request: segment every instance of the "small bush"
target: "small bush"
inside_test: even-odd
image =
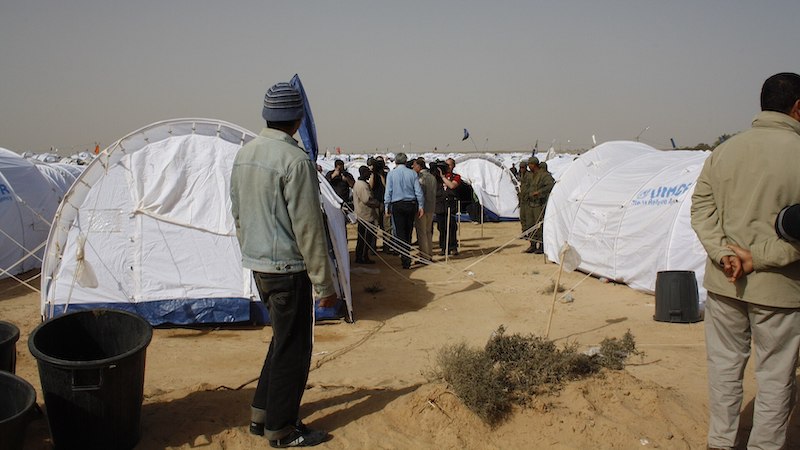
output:
[[[482,351],[468,348],[466,344],[462,343],[440,349],[438,356],[438,361],[441,376],[452,388],[465,405],[487,423],[491,425],[499,423],[507,416],[511,409],[511,400],[505,387],[507,383],[500,371],[495,368],[492,360]]]
[[[631,355],[642,355],[644,354],[636,350],[634,337],[629,330],[623,336],[621,340],[614,338],[607,338],[602,341],[600,347],[600,351],[597,356],[601,365],[608,368],[616,370],[620,370],[624,367],[626,358]]]
[[[539,293],[544,294],[552,294],[556,288],[556,283],[554,280],[550,280],[550,283],[539,290]],[[558,293],[564,292],[565,290],[564,286],[560,283],[558,286]]]
[[[490,425],[495,425],[507,417],[513,404],[526,406],[534,395],[559,390],[565,382],[582,378],[597,373],[604,367],[617,370],[622,369],[627,355],[638,354],[633,337],[628,330],[620,341],[616,338],[604,339],[598,353],[592,356],[578,352],[578,344],[567,344],[559,350],[553,341],[533,335],[523,336],[516,334],[506,335],[504,326],[500,326],[492,335],[483,350],[470,349],[464,343],[443,348],[439,351],[438,360],[439,371],[436,375],[446,381],[465,405]]]

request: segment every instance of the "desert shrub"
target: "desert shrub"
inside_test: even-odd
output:
[[[495,369],[493,361],[483,351],[468,348],[465,343],[443,347],[438,354],[439,374],[452,388],[465,405],[487,423],[491,425],[499,423],[507,416],[511,409],[511,400],[506,389],[507,382],[500,371]]]
[[[540,294],[552,294],[556,288],[556,283],[555,281],[551,279],[548,284],[542,287],[539,291]],[[563,285],[559,283],[557,288],[557,292],[560,293],[565,291],[565,289]]]
[[[628,329],[621,339],[613,338],[607,338],[602,341],[600,347],[600,351],[598,355],[599,364],[610,369],[620,370],[624,367],[626,359],[631,355],[642,355],[642,353],[636,350],[634,337]]]
[[[602,341],[599,351],[592,354],[579,353],[577,343],[565,344],[560,350],[552,340],[533,335],[506,334],[504,326],[500,326],[492,335],[483,350],[469,348],[464,343],[443,348],[438,353],[438,376],[446,381],[465,405],[490,425],[495,425],[507,417],[513,404],[525,406],[535,395],[559,390],[568,381],[582,378],[597,373],[603,368],[618,370],[623,368],[626,358],[632,354],[641,354],[635,350],[635,342],[630,332],[626,332],[622,339],[607,338]]]

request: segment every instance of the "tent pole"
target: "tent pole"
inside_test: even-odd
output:
[[[484,234],[484,206],[485,205],[481,204],[481,215],[480,219],[481,229],[481,237],[483,240]]]
[[[545,339],[548,339],[555,308],[557,295],[561,277],[563,270],[564,260],[564,256],[566,252],[566,245],[560,253],[560,261],[558,274],[556,283],[555,283],[550,313],[546,329]]]
[[[445,263],[447,263],[449,258],[449,243],[450,231],[449,226],[451,218],[451,210],[448,206],[447,210],[446,227],[446,231],[445,254]]]
[[[461,204],[461,203],[460,199],[457,203],[457,214],[456,218],[457,234],[457,238],[459,242],[461,239],[461,229],[459,225],[460,223],[461,208],[460,210]]]

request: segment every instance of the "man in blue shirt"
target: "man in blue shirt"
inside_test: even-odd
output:
[[[415,217],[422,217],[424,213],[424,196],[417,173],[406,166],[407,156],[403,153],[398,153],[395,158],[396,167],[387,175],[385,196],[384,197],[387,213],[391,216],[393,225],[394,235],[400,242],[402,267],[409,270],[411,263],[410,255],[412,230],[414,226]]]

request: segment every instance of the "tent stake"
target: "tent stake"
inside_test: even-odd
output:
[[[560,257],[559,269],[556,282],[555,284],[550,312],[545,335],[545,339],[549,338],[549,334],[554,313],[558,291],[559,286],[562,273],[563,272],[564,258],[566,251],[566,245],[560,253],[559,259]]]

